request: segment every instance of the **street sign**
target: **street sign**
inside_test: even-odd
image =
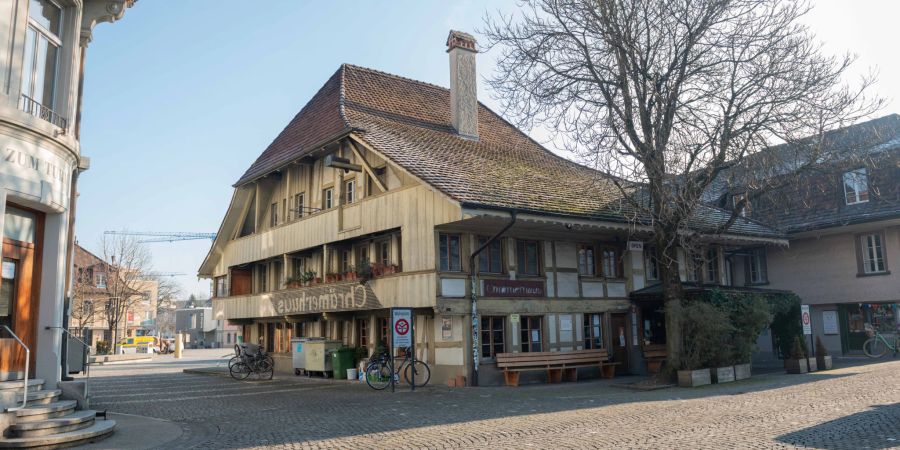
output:
[[[393,348],[403,348],[412,346],[412,313],[411,309],[405,308],[392,309]]]
[[[809,305],[801,305],[801,318],[803,330],[803,335],[812,335],[811,324],[810,313],[809,309]]]

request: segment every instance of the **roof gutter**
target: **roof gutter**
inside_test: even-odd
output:
[[[479,350],[480,322],[477,305],[478,300],[477,289],[478,280],[477,275],[478,272],[475,265],[475,258],[483,251],[513,226],[517,220],[517,211],[513,209],[509,209],[510,221],[500,230],[492,236],[481,245],[470,255],[469,260],[471,300],[472,330],[472,356],[473,360],[472,369],[470,376],[470,386],[478,386]]]

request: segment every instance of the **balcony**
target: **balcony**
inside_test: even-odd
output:
[[[24,94],[22,94],[21,108],[23,112],[46,121],[64,130],[67,130],[67,119],[61,116],[48,107],[33,99]]]

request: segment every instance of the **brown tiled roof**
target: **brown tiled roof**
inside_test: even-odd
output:
[[[478,115],[478,140],[460,137],[451,126],[449,89],[373,70],[344,64],[329,80],[254,163],[235,185],[244,184],[312,151],[325,140],[353,129],[370,145],[408,171],[461,203],[577,217],[622,221],[629,217],[627,205],[609,177],[602,173],[563,158],[549,151],[479,102]],[[715,208],[703,208],[692,221],[696,228],[712,228],[726,219],[729,213]],[[765,226],[739,219],[729,231],[769,237],[777,235]]]
[[[73,261],[74,266],[80,268],[86,268],[101,264],[103,264],[103,260],[78,244],[76,242]]]

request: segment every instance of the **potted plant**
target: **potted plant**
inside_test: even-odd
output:
[[[735,381],[735,376],[734,365],[730,364],[731,360],[731,352],[729,348],[723,347],[719,353],[720,357],[712,358],[712,366],[710,370],[713,383],[725,383]]]
[[[682,333],[684,337],[680,362],[681,366],[677,373],[679,387],[695,387],[712,383],[710,364],[721,359],[723,339],[731,334],[732,329],[727,316],[721,309],[709,303],[701,301],[693,301],[682,307]]]
[[[827,370],[832,369],[832,356],[830,356],[827,349],[822,340],[820,336],[817,336],[816,341],[816,359],[817,365],[819,370]]]
[[[333,273],[327,273],[325,277],[325,282],[327,283],[331,283],[339,281],[341,281],[342,277],[342,275],[343,274],[331,272]]]
[[[364,284],[368,281],[373,278],[373,271],[372,264],[367,260],[361,260],[356,264],[355,269],[355,274],[360,283],[360,284]]]
[[[796,336],[790,352],[790,357],[784,362],[788,373],[799,374],[806,373],[809,371],[808,362],[806,355],[805,347],[800,336]]]
[[[293,277],[288,277],[285,281],[285,286],[288,288],[297,288],[302,286],[303,282],[302,275],[301,276]]]
[[[317,282],[318,278],[316,278],[316,271],[308,270],[303,272],[300,276],[301,281],[304,286],[308,286]]]

